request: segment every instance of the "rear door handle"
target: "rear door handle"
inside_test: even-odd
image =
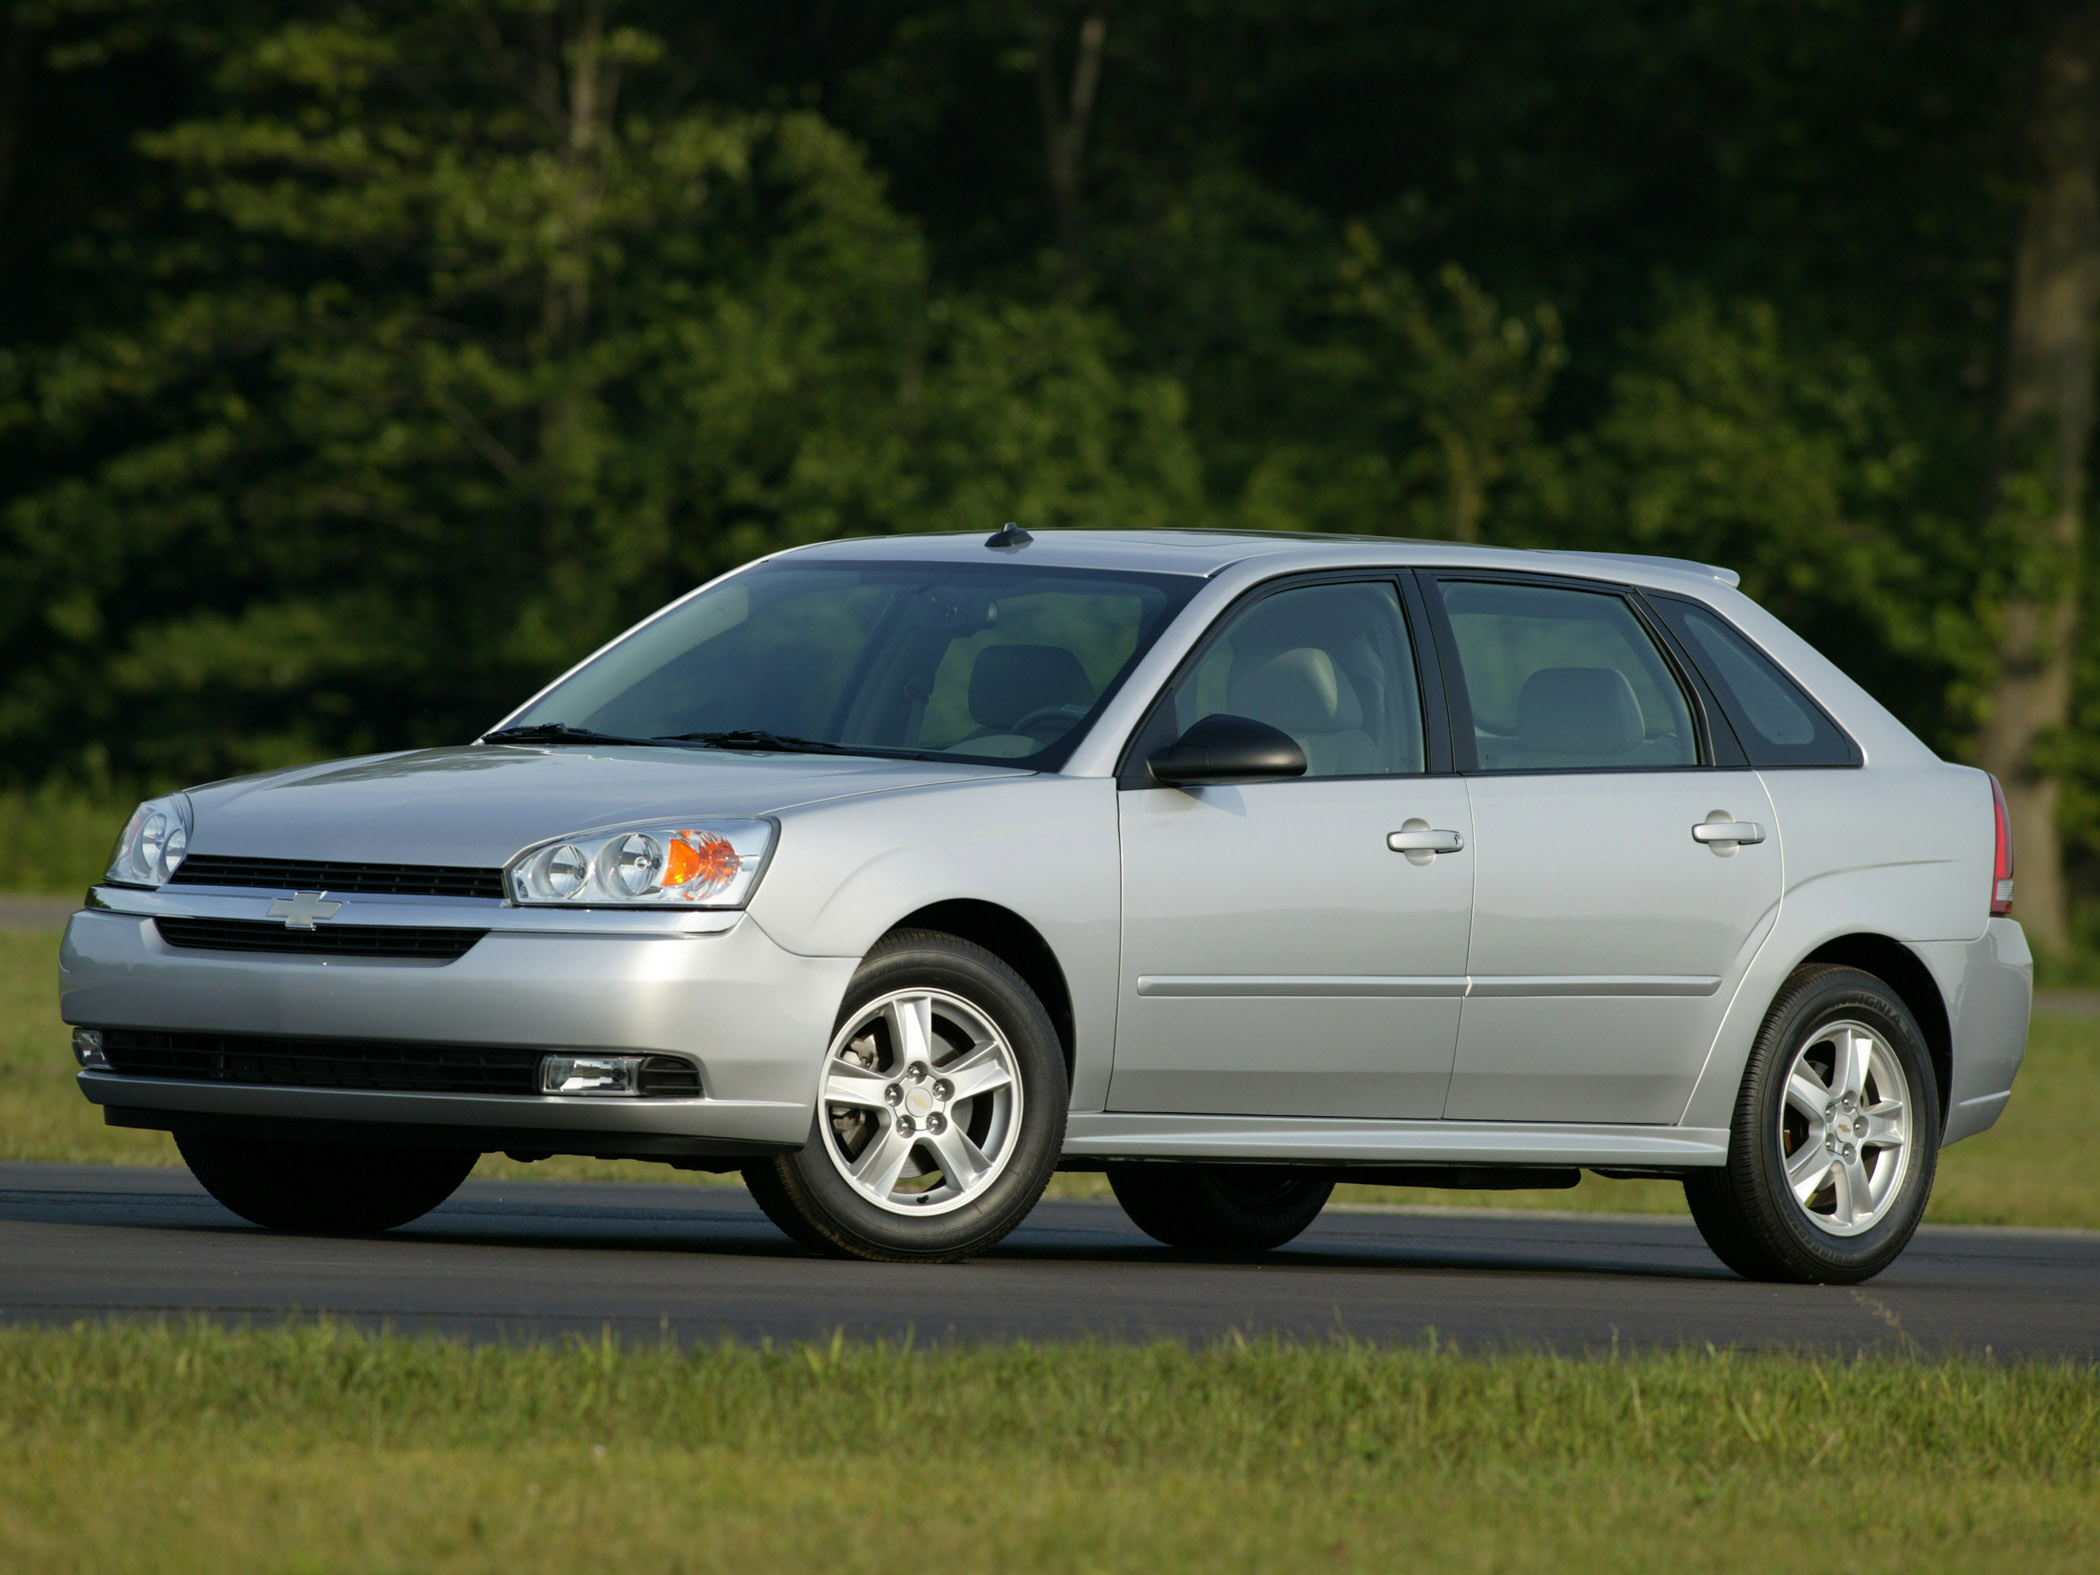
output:
[[[1691,833],[1696,842],[1716,847],[1716,851],[1732,851],[1735,846],[1760,844],[1765,838],[1764,828],[1757,823],[1717,819],[1711,819],[1691,827]]]
[[[1389,834],[1386,844],[1391,851],[1402,853],[1419,862],[1427,862],[1428,857],[1441,853],[1456,853],[1464,848],[1463,834],[1455,830],[1430,828],[1425,821],[1409,821],[1403,829]]]

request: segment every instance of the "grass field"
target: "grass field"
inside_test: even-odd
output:
[[[1994,1130],[1945,1152],[1929,1218],[1946,1223],[2012,1224],[2100,1229],[2100,1168],[2092,1163],[2093,1134],[2100,1129],[2100,1018],[2038,1018],[2009,1111]],[[180,1161],[165,1134],[108,1128],[75,1089],[66,1036],[56,1010],[56,934],[42,931],[0,931],[0,1159],[175,1164]],[[1339,1201],[1682,1213],[1682,1192],[1674,1183],[1608,1181],[1587,1175],[1572,1191],[1485,1193],[1354,1187],[1340,1189]],[[490,1155],[476,1172],[485,1176],[648,1180],[727,1180],[645,1164],[559,1158],[528,1166]],[[1105,1183],[1097,1175],[1060,1175],[1052,1185],[1056,1196],[1107,1196]]]
[[[1332,1345],[986,1347],[919,1352],[836,1344],[781,1350],[468,1347],[311,1327],[245,1334],[145,1326],[121,1330],[0,1331],[0,1568],[15,1572],[759,1570],[1556,1569],[1743,1571],[1795,1568],[2075,1571],[2100,1567],[2100,1383],[2088,1367],[1678,1354],[1615,1361]]]
[[[11,849],[8,889],[28,893],[78,894],[103,872],[114,842],[136,803],[52,785],[32,791],[0,790],[0,826],[9,830]]]

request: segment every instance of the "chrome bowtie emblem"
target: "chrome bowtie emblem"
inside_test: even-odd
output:
[[[341,902],[326,900],[326,892],[298,892],[293,897],[276,900],[266,911],[268,917],[283,919],[287,928],[313,930],[317,920],[332,918],[345,905]]]

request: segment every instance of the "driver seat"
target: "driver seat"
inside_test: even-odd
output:
[[[1365,717],[1354,685],[1323,648],[1306,646],[1280,651],[1243,674],[1236,665],[1228,686],[1232,712],[1277,727],[1297,741],[1306,758],[1308,777],[1367,775],[1381,772],[1380,752],[1364,727]]]

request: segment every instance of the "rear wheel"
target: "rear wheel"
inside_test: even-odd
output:
[[[1062,1052],[1048,1014],[1026,982],[998,957],[971,942],[937,932],[901,931],[884,940],[866,959],[850,984],[824,1064],[810,1136],[804,1148],[745,1170],[745,1179],[764,1212],[792,1238],[814,1250],[886,1261],[952,1261],[983,1253],[1005,1236],[1037,1203],[1061,1152],[1069,1097]]]
[[[1683,1184],[1694,1220],[1715,1255],[1746,1278],[1803,1283],[1857,1283],[1877,1274],[1903,1251],[1923,1214],[1935,1172],[1940,1120],[1938,1091],[1926,1045],[1908,1007],[1882,980],[1858,970],[1814,965],[1796,972],[1779,994],[1753,1048],[1736,1107],[1726,1167],[1690,1173]]]
[[[1163,1244],[1182,1248],[1234,1251],[1267,1251],[1294,1239],[1315,1220],[1330,1197],[1335,1182],[1328,1176],[1288,1167],[1163,1163],[1110,1165],[1106,1175],[1119,1204],[1139,1228]]]
[[[479,1159],[477,1151],[376,1144],[348,1144],[231,1137],[178,1130],[174,1135],[179,1151],[200,1183],[225,1207],[253,1223],[280,1230],[334,1234],[369,1234],[397,1227],[425,1214],[451,1196]]]

